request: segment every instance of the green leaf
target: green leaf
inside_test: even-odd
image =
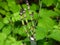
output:
[[[2,33],[0,33],[0,41],[4,41],[7,37],[6,34]]]
[[[3,19],[3,23],[8,24],[9,23],[9,19],[10,18],[6,17],[4,18]]]
[[[2,0],[0,0],[1,3]]]
[[[0,30],[4,25],[1,21],[0,24]]]
[[[11,41],[7,39],[5,42],[5,45],[11,45]]]
[[[40,12],[39,16],[40,15],[42,17],[49,17],[54,16],[58,16],[58,13],[54,11],[45,9],[41,9]]]
[[[10,41],[12,42],[10,43],[15,43],[16,41],[16,39],[10,35],[8,37],[9,42]]]
[[[1,9],[0,8],[0,13],[4,15],[6,15],[6,11]]]
[[[38,5],[34,4],[33,3],[30,7],[31,10],[38,10],[39,9]]]
[[[42,2],[48,6],[51,6],[54,2],[56,0],[42,0]]]
[[[15,12],[17,13],[13,13],[12,16],[12,21],[14,22],[20,20],[21,18],[19,14],[19,12]]]
[[[7,40],[6,38],[5,45],[12,45],[13,43],[17,43],[16,42],[15,38],[14,38],[10,36],[9,35]]]
[[[31,20],[31,16],[29,15],[33,12],[30,10],[30,13],[27,9],[26,12],[22,15],[24,16],[22,16],[24,21],[25,20],[28,19],[26,20]],[[26,18],[24,18],[25,14],[26,16]]]
[[[27,27],[29,30],[32,24],[30,21],[27,25]]]
[[[51,19],[47,17],[43,18],[38,20],[38,26],[41,27],[45,28],[47,30],[52,30],[54,25],[55,25],[54,21]],[[51,26],[52,26],[52,27],[51,28]]]
[[[9,25],[7,26],[6,26],[2,29],[2,33],[6,33],[4,34],[9,35],[11,32],[11,26]]]
[[[0,41],[0,45],[4,45],[4,41]]]
[[[60,14],[60,10],[58,8],[54,8],[55,12],[59,13],[57,14],[59,15]]]
[[[14,31],[14,33],[24,36],[26,36],[25,30],[23,26],[21,27],[14,28],[16,29],[12,31]]]
[[[4,10],[9,11],[9,8],[6,2],[0,2],[0,8],[1,6]]]
[[[60,3],[60,0],[58,0],[59,1]]]
[[[21,41],[16,41],[16,42],[11,45],[23,45]]]
[[[24,42],[29,42],[30,40],[28,37],[24,39]]]
[[[20,7],[21,9],[20,5],[17,5],[15,1],[16,0],[7,0],[8,4],[8,6],[9,6],[11,11],[15,13],[15,12],[20,11]]]
[[[44,39],[47,35],[47,33],[48,31],[41,27],[37,26],[36,33],[36,40],[40,40]]]
[[[48,45],[48,42],[44,42],[44,45]]]
[[[22,26],[19,31],[18,34],[23,35],[21,36],[26,36],[26,33],[24,27],[26,28],[26,26]]]
[[[60,41],[60,30],[53,30],[49,36],[47,37],[54,39],[58,41]]]

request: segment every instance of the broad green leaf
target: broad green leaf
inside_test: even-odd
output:
[[[2,0],[0,0],[1,3]]]
[[[7,26],[6,26],[2,29],[2,33],[6,33],[4,34],[9,35],[11,32],[11,26],[9,25]]]
[[[12,21],[15,22],[16,21],[14,16],[13,18],[12,16]]]
[[[11,11],[14,12],[20,11],[20,7],[21,9],[20,5],[17,5],[15,1],[16,0],[7,0],[8,4],[8,6],[9,6]]]
[[[0,8],[0,13],[4,15],[6,15],[6,11],[1,9]]]
[[[3,20],[2,15],[0,15],[0,22],[4,21]]]
[[[21,27],[18,33],[19,34],[23,36],[26,36],[26,33],[24,27],[27,28],[25,26],[23,27]]]
[[[58,0],[59,1],[60,3],[60,0]]]
[[[5,42],[5,45],[11,45],[11,41],[7,39]]]
[[[60,41],[60,30],[55,30],[51,32],[51,34],[47,37],[54,39],[58,41]]]
[[[20,20],[21,18],[19,14],[19,12],[15,12],[17,13],[13,13],[12,16],[12,21],[14,22]]]
[[[45,9],[41,9],[40,12],[39,16],[40,15],[42,17],[49,17],[54,16],[58,16],[58,13],[54,11]]]
[[[0,41],[4,41],[7,37],[7,35],[3,33],[0,33]]]
[[[34,19],[38,19],[38,13],[34,12],[33,17]]]
[[[48,31],[46,30],[42,27],[37,26],[36,33],[36,40],[40,40],[44,39],[47,35]]]
[[[10,36],[7,37],[9,38],[5,41],[5,45],[12,45],[13,43],[17,43],[16,42],[15,38],[14,38]]]
[[[14,27],[16,28],[12,31],[16,34],[20,32],[20,28],[18,27]]]
[[[48,45],[48,42],[44,42],[44,45]]]
[[[42,45],[53,45],[53,41],[48,41],[44,42],[44,44]]]
[[[0,24],[0,30],[4,25],[1,21]]]
[[[48,6],[51,6],[54,2],[56,0],[42,0],[42,2]]]
[[[24,36],[26,36],[26,35],[24,27],[17,27],[17,29],[16,27],[14,31],[13,29],[14,33]]]
[[[8,36],[8,39],[12,42],[10,43],[15,43],[16,41],[16,39],[14,37],[10,36]]]
[[[0,2],[0,8],[1,6],[4,10],[9,11],[9,8],[6,2]]]
[[[27,27],[29,30],[32,24],[30,21],[27,25]]]
[[[54,25],[55,25],[54,21],[51,19],[47,17],[43,18],[38,20],[38,26],[41,27],[45,28],[47,30],[52,30]],[[51,26],[52,26],[52,27],[51,28]]]
[[[0,41],[0,45],[4,45],[4,41]]]
[[[14,43],[10,45],[23,45],[21,41],[17,41]]]
[[[8,24],[9,23],[9,19],[10,18],[6,17],[4,18],[3,19],[3,23]]]
[[[59,15],[60,14],[60,10],[58,8],[54,8],[55,12],[59,13],[57,14]]]
[[[30,40],[28,37],[24,39],[24,42],[29,42]]]
[[[39,9],[38,5],[34,4],[33,3],[30,7],[31,10],[38,10]]]

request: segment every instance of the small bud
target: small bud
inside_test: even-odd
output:
[[[30,10],[30,6],[28,6],[28,10]]]
[[[22,16],[22,13],[19,14]]]
[[[34,38],[32,37],[29,38],[32,40],[34,40]]]
[[[26,11],[26,8],[23,9]]]
[[[22,12],[25,13],[25,10]]]
[[[28,7],[29,4],[30,3],[26,3]]]

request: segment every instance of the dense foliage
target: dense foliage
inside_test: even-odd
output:
[[[33,35],[37,43],[37,45],[56,45],[56,42],[60,42],[60,0],[39,0],[38,4],[34,3],[30,3],[30,6],[27,1],[28,0],[25,0],[26,2],[22,4],[19,4],[17,0],[0,0],[0,45],[23,45],[23,41],[25,45],[26,42],[26,45],[31,45],[30,41],[29,36]],[[57,43],[57,45],[60,45],[60,44]]]

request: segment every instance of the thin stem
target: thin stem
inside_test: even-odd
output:
[[[26,3],[28,7],[28,10],[30,10],[30,6],[28,0],[26,0]]]
[[[27,30],[25,26],[24,29],[28,37],[30,36],[30,35]],[[23,27],[25,25],[24,21],[22,20]]]
[[[39,13],[40,15],[40,11],[42,7],[42,1],[39,0],[39,4],[40,10],[39,8]]]

